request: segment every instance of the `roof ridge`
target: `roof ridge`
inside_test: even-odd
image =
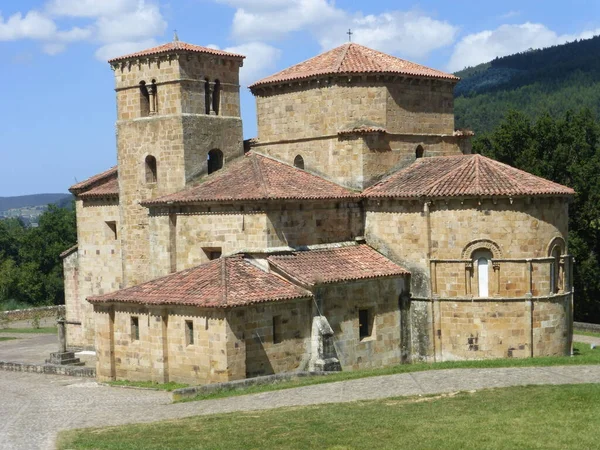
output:
[[[476,154],[474,159],[475,161],[475,185],[478,190],[481,189],[480,178],[480,169],[479,165],[480,159],[480,155]]]
[[[340,70],[344,61],[349,50],[353,44],[349,43],[344,46],[344,47],[341,54],[340,55],[334,66],[334,71],[336,72],[340,72]]]
[[[222,300],[224,304],[227,304],[228,296],[228,292],[227,285],[228,281],[227,264],[226,262],[227,258],[220,258],[221,260],[221,274],[222,290],[221,294],[222,296]]]
[[[264,177],[258,160],[254,154],[251,158],[253,171],[254,171],[258,179],[262,193],[263,198],[269,198],[268,191]]]

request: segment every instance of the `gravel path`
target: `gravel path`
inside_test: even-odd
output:
[[[270,409],[280,407],[333,403],[382,398],[532,384],[555,384],[600,383],[600,366],[558,366],[541,368],[457,369],[420,372],[367,378],[215,400],[175,404],[170,404],[170,394],[163,392],[105,387],[87,379],[0,371],[0,449],[53,449],[58,431],[67,429],[135,423],[228,412]]]

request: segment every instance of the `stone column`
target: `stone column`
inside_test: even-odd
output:
[[[149,96],[149,115],[155,115],[157,110],[156,105],[156,95],[157,91],[156,86],[155,84],[152,84],[148,90]]]
[[[169,383],[168,353],[167,330],[168,326],[168,316],[166,311],[159,310],[149,311],[149,341],[152,381],[159,383]]]

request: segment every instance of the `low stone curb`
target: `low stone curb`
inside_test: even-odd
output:
[[[579,322],[573,322],[574,330],[585,331],[600,332],[600,324],[596,324]]]
[[[227,391],[232,391],[241,388],[252,386],[271,384],[275,384],[279,382],[295,380],[296,379],[314,376],[326,376],[336,372],[294,372],[296,373],[277,374],[259,377],[245,379],[228,382],[219,383],[176,389],[172,391],[172,397],[173,401],[177,401],[188,398],[192,398],[199,394],[203,394],[210,393],[222,390]]]
[[[14,362],[0,361],[0,370],[19,372],[40,373],[44,374],[61,375],[89,378],[96,378],[96,372],[95,368],[88,367],[46,364],[33,364]]]

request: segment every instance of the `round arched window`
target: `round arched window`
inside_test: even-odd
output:
[[[208,152],[208,175],[216,171],[221,169],[223,166],[223,152],[218,149],[214,149]]]
[[[305,166],[304,165],[304,160],[302,156],[301,155],[297,155],[294,160],[294,166],[300,169],[304,170]]]

